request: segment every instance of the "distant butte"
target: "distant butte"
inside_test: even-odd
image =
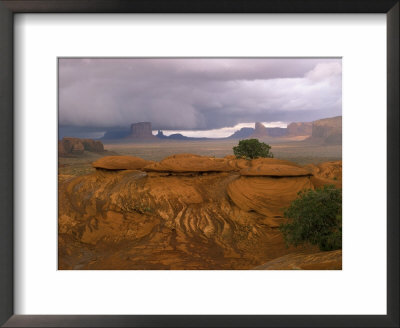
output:
[[[118,128],[112,129],[106,132],[102,140],[125,140],[143,142],[154,142],[162,140],[179,140],[183,141],[198,140],[213,140],[236,139],[249,139],[254,138],[264,140],[271,138],[278,138],[282,137],[294,140],[306,140],[328,144],[341,144],[342,119],[341,115],[336,117],[327,118],[310,122],[295,122],[288,124],[287,128],[275,127],[266,127],[260,122],[256,122],[254,128],[246,127],[236,131],[230,136],[223,138],[195,137],[188,137],[178,133],[166,136],[160,129],[157,135],[152,134],[152,122],[140,122],[131,124],[130,128]],[[83,151],[78,148],[74,151]]]
[[[312,122],[293,122],[295,123],[290,123],[287,127],[287,134],[290,136],[311,136],[312,132]]]
[[[312,135],[309,139],[313,141],[318,141],[322,142],[326,144],[342,144],[342,116],[338,116],[336,117],[328,118],[315,121],[312,122]]]
[[[251,138],[260,138],[265,137],[269,135],[267,129],[262,123],[258,122],[255,123],[255,128],[254,132],[251,136]]]
[[[250,135],[249,138],[254,138],[261,139],[265,137],[279,137],[286,136],[287,134],[287,130],[286,128],[274,127],[269,128],[265,127],[262,123],[258,122],[255,123],[255,128],[253,134]]]
[[[152,129],[151,122],[138,122],[140,123],[135,123],[131,124],[130,133],[127,137],[128,138],[138,140],[155,140],[157,137],[152,134]]]

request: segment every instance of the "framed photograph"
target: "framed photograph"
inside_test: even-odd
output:
[[[398,327],[399,291],[398,287],[399,95],[399,1],[303,2],[289,0],[280,2],[183,3],[177,0],[170,3],[125,1],[0,1],[2,142],[1,172],[1,220],[0,323],[6,327],[55,326],[91,327],[106,326],[264,326],[268,327],[333,326]]]
[[[342,58],[268,58],[180,57],[82,58],[58,58],[58,270],[250,270],[255,269],[342,270],[342,94]],[[311,220],[313,228],[309,229],[305,216]],[[318,215],[313,212],[318,207]]]

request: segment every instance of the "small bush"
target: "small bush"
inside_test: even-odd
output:
[[[290,204],[289,208],[284,211],[285,217],[289,219],[289,222],[280,225],[280,231],[282,232],[287,245],[291,244],[296,246],[303,243],[308,242],[314,245],[318,245],[320,249],[326,251],[340,249],[342,248],[342,193],[340,189],[337,189],[333,186],[324,186],[323,188],[314,190],[308,190],[299,192],[299,197]]]
[[[263,142],[261,142],[257,139],[246,139],[244,140],[240,140],[238,146],[233,147],[234,154],[237,158],[241,158],[252,159],[262,157],[268,157],[272,158],[273,154],[270,152],[271,146]]]

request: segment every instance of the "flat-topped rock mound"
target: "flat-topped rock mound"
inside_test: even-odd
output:
[[[147,165],[144,169],[145,171],[156,172],[171,172],[175,173],[196,172],[226,172],[238,170],[234,165],[230,165],[230,161],[224,158],[214,158],[203,156],[196,155],[192,154],[178,154],[167,157],[158,163],[154,163]]]
[[[137,157],[131,156],[106,156],[92,163],[92,166],[97,169],[112,170],[139,170],[143,168],[153,162]]]
[[[294,163],[288,161],[271,158],[262,158],[251,160],[239,159],[232,155],[221,158],[216,158],[191,154],[177,154],[168,157],[159,162],[152,163],[143,168],[149,172],[165,172],[178,173],[201,172],[232,172],[236,171],[245,176],[308,176],[312,175],[310,168],[304,168]]]
[[[240,173],[243,176],[266,176],[279,177],[312,176],[311,170],[303,168],[296,164],[288,161],[271,158],[260,158],[251,161],[250,166],[241,170]]]
[[[306,166],[302,166],[289,161],[272,158],[260,158],[251,160],[239,159],[234,156],[227,156],[223,158],[218,158],[203,156],[192,154],[178,154],[167,157],[159,162],[148,161],[138,157],[130,156],[106,156],[92,163],[93,168],[108,170],[140,170],[148,172],[163,173],[190,173],[213,172],[236,172],[245,177],[302,177],[313,176],[318,179],[322,179],[324,184],[330,181],[337,186],[341,179],[341,161],[330,162],[322,163],[317,165],[311,164]]]

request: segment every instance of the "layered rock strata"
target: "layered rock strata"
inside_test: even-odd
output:
[[[340,171],[335,168],[330,169],[331,165],[302,167],[293,163],[276,159],[238,160],[231,156],[219,159],[187,154],[169,156],[160,162],[147,162],[125,156],[104,158],[92,164],[99,169],[94,173],[60,181],[59,192],[59,269],[251,269],[296,251],[319,252],[315,247],[287,248],[278,229],[280,223],[285,222],[283,211],[297,196],[298,191],[315,188],[312,178],[326,179],[326,183],[337,181]],[[324,268],[338,268],[327,263]]]

